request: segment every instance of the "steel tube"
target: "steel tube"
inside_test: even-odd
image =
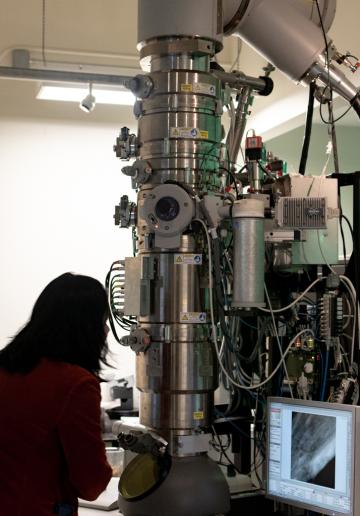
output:
[[[105,74],[89,73],[39,69],[10,67],[0,66],[0,78],[46,81],[90,83],[123,86],[127,88],[128,84],[132,77],[128,76]]]
[[[248,76],[242,73],[230,73],[214,70],[214,75],[224,83],[228,84],[236,89],[239,89],[245,87],[249,87],[257,91],[261,91],[265,90],[267,86],[267,82],[264,78]]]

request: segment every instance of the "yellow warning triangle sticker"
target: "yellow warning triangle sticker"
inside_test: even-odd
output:
[[[185,313],[182,317],[183,322],[184,321],[188,320],[188,318],[186,314]]]
[[[177,263],[182,263],[183,261],[182,257],[180,256],[178,256],[176,260]]]

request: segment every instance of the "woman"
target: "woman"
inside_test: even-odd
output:
[[[101,438],[100,415],[100,388],[98,376],[101,362],[105,360],[107,349],[106,337],[108,330],[106,323],[108,311],[106,293],[98,281],[90,277],[66,273],[52,281],[43,291],[36,302],[29,322],[0,353],[0,515],[5,516],[72,516],[77,514],[77,497],[93,501],[105,489],[112,475],[112,471],[106,460],[105,449]]]

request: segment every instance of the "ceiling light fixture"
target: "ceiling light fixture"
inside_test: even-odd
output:
[[[58,83],[42,83],[36,98],[42,100],[63,101],[74,102],[79,104],[89,92],[88,88],[82,85]],[[92,94],[96,99],[96,104],[107,104],[129,106],[133,106],[135,102],[135,97],[130,91],[120,87],[113,86],[100,86],[92,85]]]
[[[96,103],[96,99],[94,95],[92,93],[92,83],[90,83],[89,86],[89,91],[85,98],[81,101],[79,105],[80,109],[87,113],[89,113],[93,111],[95,107]]]

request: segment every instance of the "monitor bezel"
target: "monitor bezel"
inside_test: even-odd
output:
[[[359,516],[357,513],[357,507],[359,507],[360,489],[358,494],[355,488],[355,465],[360,465],[360,453],[356,446],[357,439],[356,432],[360,425],[357,421],[360,420],[360,407],[349,405],[319,401],[297,399],[277,397],[267,397],[267,446],[269,442],[270,433],[269,416],[272,403],[279,403],[285,405],[295,405],[341,411],[352,412],[352,440],[351,445],[354,452],[351,458],[351,468],[352,480],[350,490],[350,513],[341,512],[334,510],[330,510],[317,505],[304,502],[304,503],[284,497],[279,496],[269,493],[268,489],[269,467],[269,454],[267,449],[266,470],[266,497],[272,500],[287,504],[288,505],[309,510],[317,511],[321,514],[332,516]]]

